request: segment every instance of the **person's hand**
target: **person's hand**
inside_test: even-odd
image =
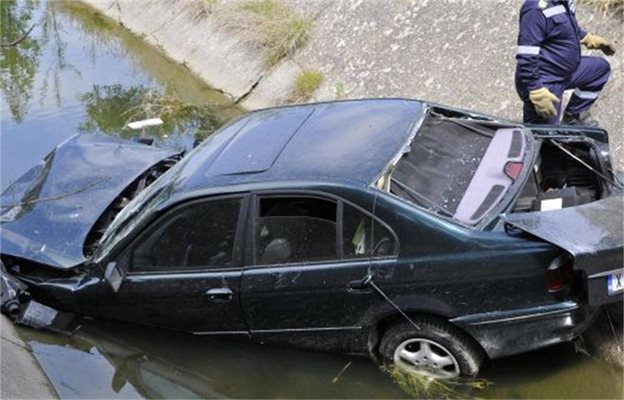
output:
[[[530,101],[532,102],[537,113],[540,117],[545,118],[549,118],[553,117],[557,115],[557,110],[554,104],[560,102],[560,99],[552,93],[548,88],[542,87],[542,88],[530,91],[529,94]]]
[[[592,33],[587,33],[584,38],[579,42],[584,45],[591,50],[601,50],[605,55],[610,56],[615,54],[615,49],[613,45],[609,43],[606,39],[600,36],[596,35]]]

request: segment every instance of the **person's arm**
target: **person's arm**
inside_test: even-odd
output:
[[[546,18],[539,9],[527,7],[527,2],[521,9],[519,28],[518,45],[516,54],[517,66],[517,76],[524,85],[530,90],[538,89],[543,87],[540,71],[540,54],[541,46],[546,36]]]
[[[607,40],[595,34],[588,32],[581,27],[577,19],[576,23],[577,29],[577,34],[580,39],[580,43],[586,47],[591,50],[600,50],[606,55],[610,56],[615,54],[615,50],[614,46],[610,44]]]

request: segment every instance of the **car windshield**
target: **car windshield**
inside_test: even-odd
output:
[[[386,189],[398,196],[436,213],[459,221],[467,225],[477,225],[502,199],[522,172],[527,145],[526,135],[521,128],[463,118],[449,117],[432,112],[424,122],[410,146],[394,166]]]

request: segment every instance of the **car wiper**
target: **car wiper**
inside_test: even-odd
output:
[[[423,195],[410,188],[410,187],[394,178],[391,178],[391,182],[394,183],[402,189],[406,191],[413,196],[418,198],[430,205],[442,214],[449,217],[453,217],[453,214],[448,211],[436,203],[429,199]]]
[[[606,182],[621,190],[624,190],[624,186],[610,179],[599,171],[587,163],[557,142],[551,139],[550,142],[571,158],[579,163],[584,166],[595,174],[600,177]]]

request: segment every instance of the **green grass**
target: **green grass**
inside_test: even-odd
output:
[[[323,75],[321,72],[312,70],[304,70],[296,77],[293,91],[292,96],[294,100],[304,101],[310,98],[314,93],[320,86],[323,80]]]
[[[218,8],[219,21],[224,27],[238,31],[244,40],[264,50],[265,54],[265,65],[274,66],[284,58],[290,55],[297,49],[306,44],[312,35],[313,24],[311,20],[293,12],[280,0],[246,0],[242,2],[223,2],[223,6]]]

